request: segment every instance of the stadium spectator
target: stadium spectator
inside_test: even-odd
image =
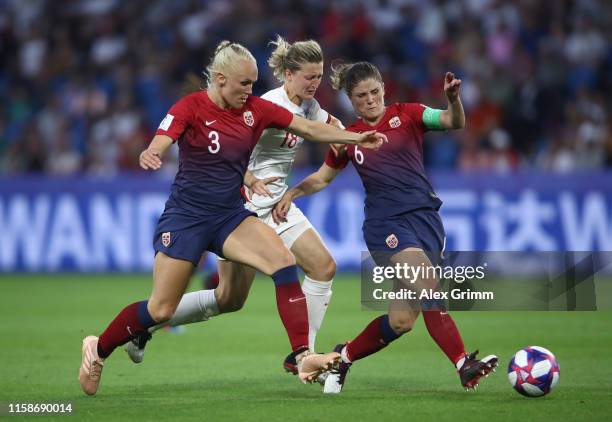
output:
[[[3,144],[0,150],[0,173],[52,171],[32,145],[43,144],[50,163],[56,154],[73,157],[63,172],[97,172],[131,170],[135,164],[123,133],[109,133],[105,142],[111,153],[98,161],[100,123],[115,120],[123,94],[130,98],[127,114],[139,117],[134,143],[150,137],[169,106],[180,96],[183,83],[189,72],[200,72],[197,57],[209,56],[220,39],[231,38],[243,42],[262,64],[266,56],[265,44],[278,32],[288,40],[316,38],[330,55],[350,61],[370,60],[380,68],[387,83],[388,99],[413,98],[424,103],[441,100],[438,77],[442,69],[454,68],[464,83],[464,97],[468,119],[483,118],[494,112],[496,121],[472,128],[469,120],[465,134],[435,134],[428,146],[445,159],[428,161],[428,165],[473,170],[499,168],[506,171],[508,166],[491,166],[490,159],[474,159],[489,155],[491,132],[498,129],[509,135],[507,149],[521,166],[554,170],[611,166],[612,157],[605,141],[583,141],[591,123],[605,140],[609,131],[602,122],[610,121],[611,96],[597,100],[604,116],[599,121],[574,121],[573,103],[611,90],[612,49],[607,35],[612,22],[612,11],[605,0],[519,2],[512,0],[422,0],[380,0],[237,1],[161,0],[120,2],[115,0],[55,2],[44,0],[33,2],[7,2],[0,12],[0,92],[3,98],[0,118]],[[318,93],[322,106],[345,121],[354,117],[345,101],[324,83]],[[307,144],[296,160],[296,164],[318,165],[326,149]],[[275,86],[271,72],[264,70],[255,93],[260,94]],[[33,124],[45,127],[33,132],[28,128]]]

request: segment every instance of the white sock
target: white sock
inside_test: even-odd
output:
[[[331,288],[333,280],[327,281],[317,281],[305,276],[302,286],[303,294],[304,292],[306,298],[308,311],[309,331],[309,347],[311,351],[315,352],[315,343],[316,335],[321,326],[323,320],[332,294]]]
[[[344,346],[341,351],[341,358],[343,362],[347,363],[351,363],[351,361],[348,356],[347,352],[347,348],[348,347]]]
[[[153,332],[165,326],[173,326],[171,327],[199,322],[207,320],[211,317],[219,314],[219,311],[214,292],[214,290],[201,290],[184,294],[174,314],[170,320],[149,328],[149,332]]]
[[[460,360],[459,359],[455,365],[457,370],[459,371],[464,364],[466,360],[466,358],[464,355]]]

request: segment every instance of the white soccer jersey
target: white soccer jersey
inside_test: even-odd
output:
[[[266,185],[273,195],[272,199],[266,196],[256,195],[250,200],[253,205],[259,208],[268,208],[277,203],[288,188],[286,181],[295,158],[296,153],[304,139],[283,130],[268,128],[262,134],[250,157],[248,168],[257,178],[262,179],[270,177],[279,177],[278,181]],[[323,110],[315,99],[303,101],[300,107],[290,101],[284,87],[282,86],[266,93],[260,97],[278,105],[303,118],[325,122],[329,121],[329,114]]]

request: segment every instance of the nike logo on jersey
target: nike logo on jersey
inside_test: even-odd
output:
[[[292,303],[302,300],[306,299],[305,298],[305,296],[297,298],[289,298],[289,302]]]
[[[208,127],[209,126],[216,122],[216,120],[209,121],[207,120],[206,119],[205,123]]]

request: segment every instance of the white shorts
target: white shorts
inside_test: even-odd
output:
[[[275,223],[272,216],[272,211],[273,207],[263,208],[258,208],[250,203],[246,203],[245,208],[258,214],[259,219],[275,230],[287,248],[290,249],[296,240],[306,231],[311,228],[318,234],[307,218],[297,206],[293,202],[291,205],[287,214],[287,221],[280,224]],[[225,259],[219,257],[220,261]]]
[[[250,211],[255,212],[261,220],[276,231],[283,241],[286,247],[290,249],[294,242],[307,230],[313,227],[307,218],[297,206],[292,202],[287,214],[287,221],[280,224],[275,223],[272,216],[272,211],[273,207],[265,208],[260,208],[256,207],[250,203],[247,203],[245,207]]]

